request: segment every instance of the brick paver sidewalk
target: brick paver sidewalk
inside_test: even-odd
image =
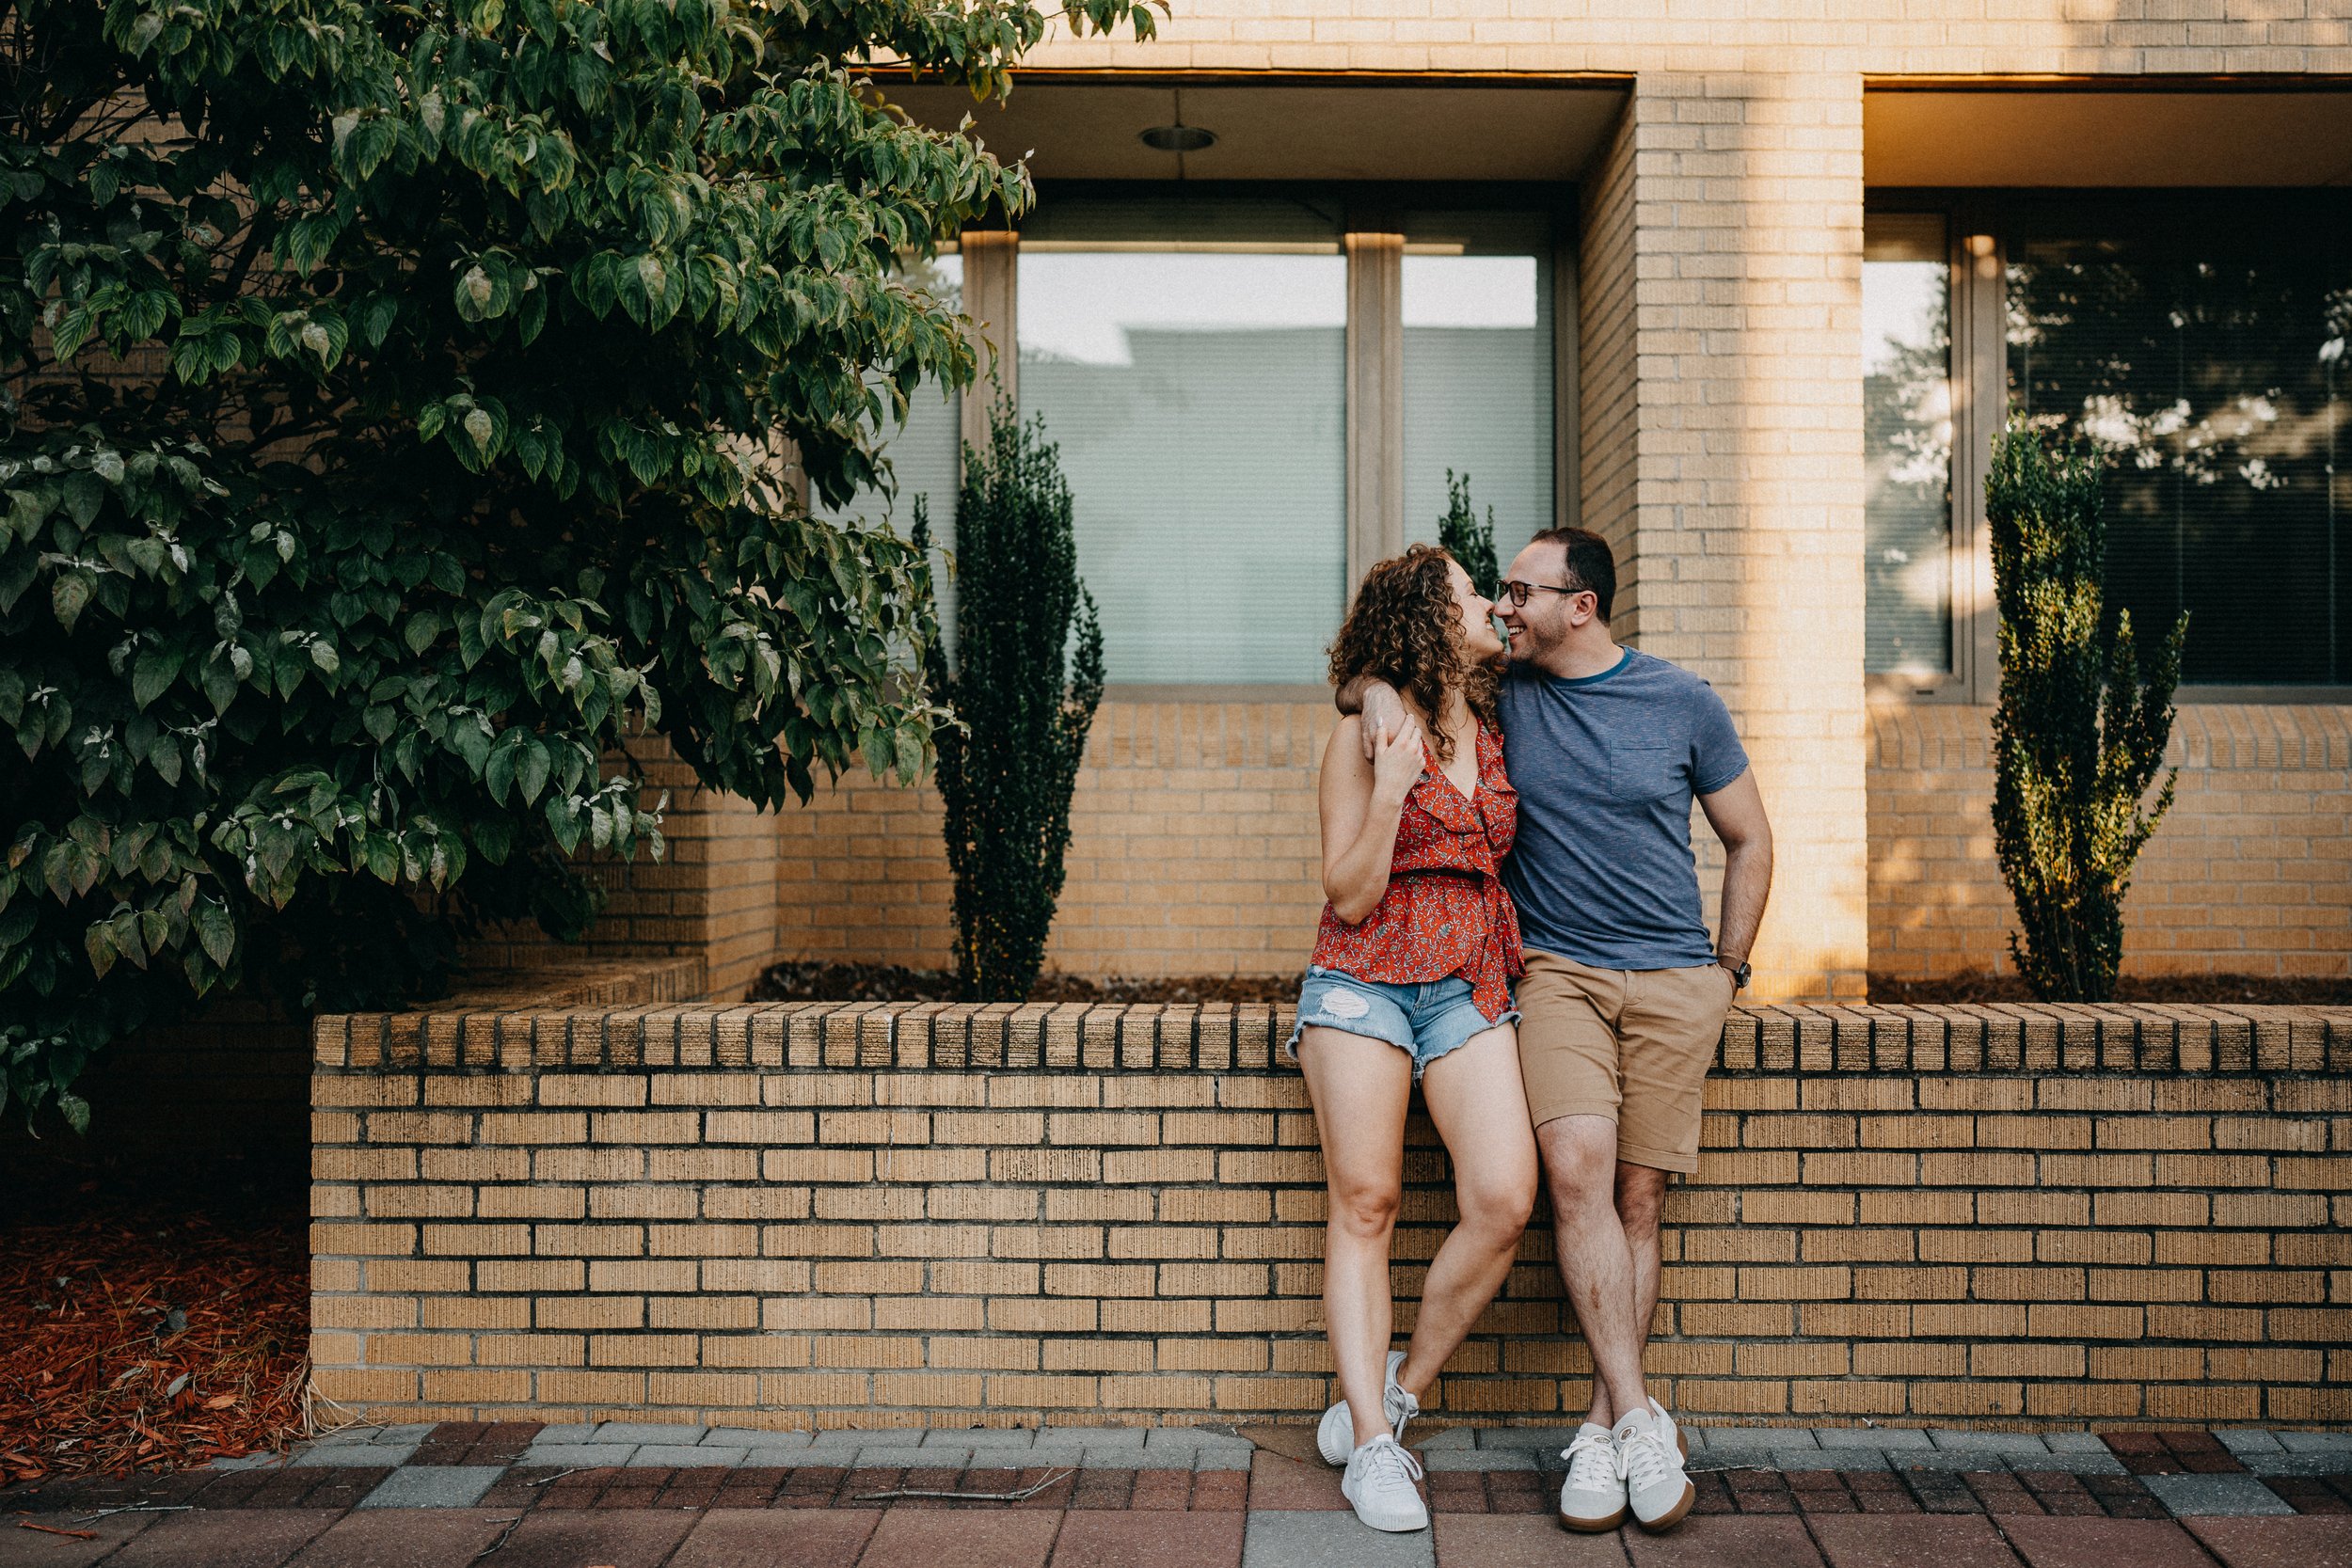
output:
[[[1435,1527],[1415,1536],[1379,1536],[1358,1526],[1338,1494],[1337,1474],[1307,1454],[1306,1431],[1251,1429],[1255,1438],[1187,1429],[781,1433],[611,1423],[579,1427],[453,1423],[432,1427],[360,1429],[302,1447],[293,1457],[117,1482],[71,1482],[0,1491],[0,1568],[2352,1568],[2352,1435],[2261,1432],[2030,1434],[1872,1430],[1692,1429],[1698,1513],[1673,1535],[1569,1536],[1550,1517],[1565,1432],[1512,1429],[1417,1433]],[[1030,1495],[1004,1502],[909,1497],[910,1491]]]

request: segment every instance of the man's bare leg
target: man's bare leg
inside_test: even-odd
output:
[[[1618,1162],[1615,1168],[1615,1207],[1628,1247],[1632,1272],[1633,1317],[1636,1327],[1635,1357],[1638,1363],[1645,1354],[1647,1336],[1654,1322],[1661,1290],[1661,1264],[1659,1223],[1669,1173],[1653,1167]],[[1594,1383],[1594,1402],[1587,1419],[1607,1428],[1625,1411],[1615,1405],[1604,1382],[1597,1376]]]
[[[1609,1117],[1580,1115],[1552,1118],[1536,1131],[1554,1213],[1555,1251],[1559,1273],[1595,1363],[1596,1422],[1612,1425],[1611,1411],[1646,1410],[1648,1400],[1640,1367],[1648,1321],[1640,1308],[1635,1254],[1617,1206],[1618,1173],[1625,1168],[1616,1160],[1616,1125]],[[1653,1311],[1657,1294],[1655,1213],[1649,1223],[1649,1304]]]

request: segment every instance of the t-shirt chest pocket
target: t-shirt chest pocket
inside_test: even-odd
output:
[[[1682,752],[1667,742],[1653,740],[1612,740],[1608,747],[1611,794],[1617,800],[1630,801],[1654,800],[1675,792],[1680,784],[1677,765]]]

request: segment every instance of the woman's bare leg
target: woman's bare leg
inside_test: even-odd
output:
[[[1302,1032],[1298,1053],[1315,1112],[1328,1181],[1325,1296],[1327,1326],[1342,1396],[1349,1403],[1358,1446],[1390,1432],[1384,1410],[1385,1364],[1392,1331],[1393,1311],[1389,1272],[1391,1241],[1401,1196],[1404,1127],[1411,1091],[1411,1058],[1390,1042],[1323,1027],[1309,1027]]]
[[[1505,1024],[1482,1033],[1429,1065],[1422,1080],[1423,1099],[1454,1165],[1459,1220],[1432,1260],[1406,1360],[1399,1370],[1399,1384],[1417,1397],[1425,1393],[1502,1284],[1530,1217],[1539,1180],[1536,1147],[1530,1126],[1513,1025]]]

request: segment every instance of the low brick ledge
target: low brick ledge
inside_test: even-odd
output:
[[[814,1003],[720,1006],[563,1006],[541,995],[470,999],[415,1013],[324,1016],[313,1026],[316,1066],[337,1071],[707,1069],[1026,1069],[1256,1072],[1291,1070],[1279,1052],[1295,1009],[1261,1005]],[[1721,1072],[2146,1072],[2337,1073],[2352,1071],[2352,1009],[2255,1006],[1984,1005],[1937,1006],[1817,1006],[1781,1005],[1735,1007],[1725,1026],[1717,1065]]]

